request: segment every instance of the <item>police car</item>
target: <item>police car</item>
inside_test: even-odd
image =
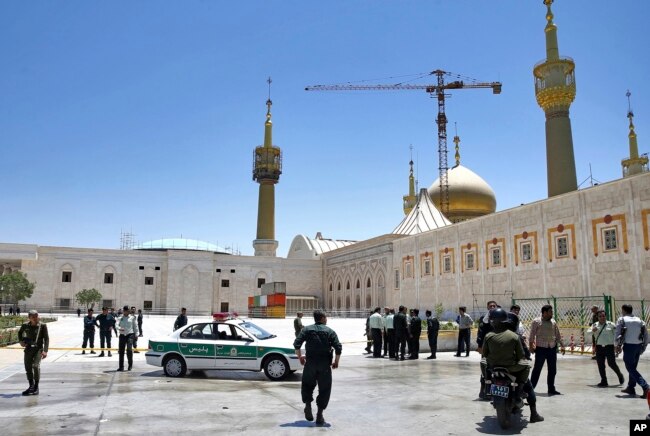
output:
[[[290,341],[280,339],[250,321],[214,314],[212,322],[203,322],[186,326],[175,331],[166,337],[149,340],[149,349],[145,355],[147,364],[163,368],[165,375],[169,377],[183,377],[188,370],[208,370],[212,369],[264,371],[265,375],[272,381],[281,380],[302,367],[293,348]]]

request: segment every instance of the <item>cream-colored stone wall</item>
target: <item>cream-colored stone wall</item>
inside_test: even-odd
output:
[[[403,305],[433,310],[437,304],[454,311],[460,304],[482,311],[487,301],[493,299],[506,306],[514,298],[522,298],[611,295],[619,299],[648,299],[650,295],[650,194],[650,173],[577,191],[413,236],[403,237],[389,242],[387,268],[386,304],[393,306]],[[348,277],[357,266],[377,256],[377,251],[385,243],[369,241],[333,251],[324,256],[324,289],[327,296],[329,280],[334,280],[333,301],[325,300],[327,309],[346,309],[345,298],[356,290],[348,292],[342,283],[342,291],[336,291],[338,277]],[[617,249],[606,251],[603,231],[607,229],[616,229]],[[501,265],[493,265],[491,255],[494,248],[500,249]],[[566,256],[560,256],[557,238],[566,238]],[[394,287],[394,277],[397,270],[400,278],[399,288]],[[444,260],[447,255],[450,261],[449,271],[445,271]],[[430,272],[424,271],[427,259],[430,264]],[[468,263],[467,254],[473,257],[473,265]],[[342,299],[341,305],[337,305],[337,297]]]
[[[261,294],[257,284],[258,278],[264,278],[266,282],[277,281],[287,281],[287,294],[322,298],[322,269],[320,260],[289,260],[279,258],[223,255],[209,252],[174,250],[165,251],[111,250],[53,247],[39,247],[35,245],[0,244],[0,262],[19,266],[36,285],[33,296],[23,303],[29,307],[37,307],[42,310],[58,306],[61,299],[70,299],[71,307],[76,308],[75,294],[85,288],[97,288],[105,300],[113,300],[115,307],[127,304],[142,308],[144,301],[152,301],[154,310],[176,311],[179,307],[186,307],[191,312],[207,313],[221,310],[222,303],[228,303],[228,309],[246,313],[248,296]],[[63,271],[72,272],[71,281],[67,283],[62,281]],[[113,284],[104,283],[104,273],[113,273]],[[153,284],[145,284],[145,277],[153,277]],[[229,280],[229,287],[223,287],[221,280]]]

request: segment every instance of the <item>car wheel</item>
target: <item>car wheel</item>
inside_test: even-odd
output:
[[[183,377],[186,373],[187,369],[186,365],[184,361],[179,355],[173,355],[168,357],[164,360],[163,367],[165,375],[169,377]]]
[[[270,380],[274,381],[278,381],[283,379],[290,373],[290,369],[288,364],[285,358],[281,356],[277,355],[273,355],[266,359],[263,367],[265,374]]]

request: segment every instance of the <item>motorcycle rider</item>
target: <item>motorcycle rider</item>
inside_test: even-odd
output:
[[[500,307],[491,311],[489,319],[494,331],[487,334],[483,342],[481,367],[484,372],[485,366],[492,368],[501,367],[507,369],[509,373],[515,377],[517,385],[516,391],[516,395],[519,399],[523,397],[524,386],[528,380],[528,378],[531,368],[529,362],[525,360],[524,352],[518,334],[512,331],[511,328],[516,328],[509,320],[507,312]],[[529,402],[531,413],[530,422],[537,422],[544,419],[536,412],[536,402]]]
[[[477,335],[477,350],[481,355],[482,351],[483,343],[487,334],[493,331],[493,328],[490,322],[489,318],[491,311],[498,307],[497,302],[492,300],[487,302],[487,311],[484,316],[479,319],[479,323]],[[481,374],[480,383],[479,399],[486,400],[485,387],[485,380],[483,374]]]

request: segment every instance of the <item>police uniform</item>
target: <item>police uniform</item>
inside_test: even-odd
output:
[[[408,335],[408,326],[406,316],[403,312],[398,312],[394,317],[394,328],[396,345],[395,354],[396,359],[403,360],[405,359],[406,343]]]
[[[88,343],[89,343],[91,350],[91,354],[95,354],[94,349],[94,343],[96,322],[95,317],[89,314],[83,318],[84,325],[82,349],[83,349],[82,354],[85,354],[85,349]]]
[[[429,316],[427,319],[427,335],[430,348],[432,354],[428,358],[434,359],[436,358],[437,346],[437,342],[440,326],[439,320],[433,316]]]
[[[47,325],[41,322],[34,326],[28,322],[21,325],[18,334],[18,338],[21,343],[26,343],[24,350],[24,364],[27,378],[33,393],[37,395],[40,376],[40,365],[42,357],[42,352],[47,353],[49,346],[49,337]]]
[[[411,318],[409,327],[410,333],[410,345],[409,343],[410,359],[414,360],[419,358],[419,345],[422,328],[421,319],[415,315]]]
[[[494,367],[496,366],[505,368],[515,377],[518,384],[523,385],[528,379],[530,371],[530,365],[521,362],[525,357],[519,336],[515,333],[509,330],[497,333],[493,332],[488,333],[483,343],[483,356],[486,360],[488,367]]]
[[[305,343],[306,355],[306,362],[304,366],[302,377],[301,394],[303,403],[308,404],[312,402],[314,389],[318,384],[319,392],[316,401],[317,407],[321,410],[325,410],[328,404],[331,392],[332,378],[331,366],[332,358],[332,348],[338,356],[342,351],[342,346],[337,335],[333,330],[322,323],[318,323],[304,327],[293,343],[294,349],[300,350],[303,343]]]

